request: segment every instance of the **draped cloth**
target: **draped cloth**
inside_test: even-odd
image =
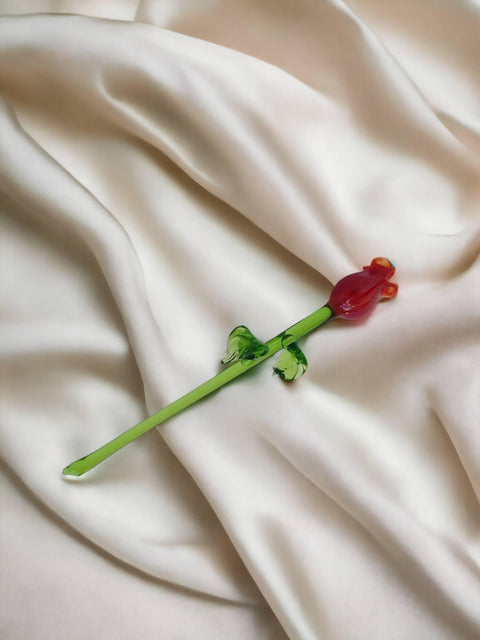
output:
[[[480,635],[480,7],[476,0],[390,0],[292,0],[35,1],[2,1],[0,18],[1,383],[2,518],[0,524],[0,632],[6,640],[61,638],[200,640],[473,640]],[[398,298],[379,305],[368,322],[333,321],[301,342],[310,365],[305,376],[289,385],[272,375],[271,361],[148,434],[78,480],[62,479],[62,468],[218,372],[229,331],[242,323],[264,341],[321,306],[337,280],[378,256],[386,256],[397,266]]]

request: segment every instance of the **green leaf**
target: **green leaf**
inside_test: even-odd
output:
[[[304,374],[308,367],[308,363],[304,354],[295,341],[282,351],[273,368],[274,373],[280,376],[283,381],[292,381],[298,378]]]
[[[246,326],[241,325],[234,328],[228,337],[227,344],[227,353],[221,361],[224,364],[234,363],[243,360],[252,360],[265,355],[268,351],[268,346],[257,339]]]

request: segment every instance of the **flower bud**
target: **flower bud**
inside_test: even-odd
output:
[[[387,281],[395,272],[395,266],[385,258],[379,257],[372,260],[370,266],[365,266],[361,272],[351,274],[341,279],[332,290],[328,303],[335,317],[339,317],[347,319],[357,319],[367,315],[371,312],[379,299],[392,298],[396,296],[398,289],[398,284]]]

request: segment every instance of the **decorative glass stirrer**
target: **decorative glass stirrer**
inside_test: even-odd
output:
[[[307,369],[307,360],[297,343],[298,339],[332,318],[357,319],[369,314],[379,299],[396,297],[398,285],[388,281],[395,271],[394,266],[387,258],[374,258],[369,266],[365,266],[361,272],[354,273],[343,278],[333,288],[328,303],[265,343],[261,342],[244,325],[236,326],[227,338],[227,353],[221,362],[229,366],[223,371],[86,456],[70,464],[63,469],[63,474],[69,476],[80,476],[141,435],[162,423],[191,405],[262,362],[277,352],[282,351],[272,370],[285,381],[291,381],[301,376]]]

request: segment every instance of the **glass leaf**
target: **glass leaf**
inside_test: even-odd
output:
[[[288,381],[292,381],[300,377],[307,370],[308,364],[307,360],[304,354],[298,346],[296,341],[285,348],[281,353],[273,369],[274,373],[280,376],[282,380]]]
[[[234,363],[240,360],[251,360],[264,355],[268,352],[268,347],[254,336],[246,326],[241,325],[234,328],[228,337],[227,344],[227,353],[221,361],[224,364]]]

